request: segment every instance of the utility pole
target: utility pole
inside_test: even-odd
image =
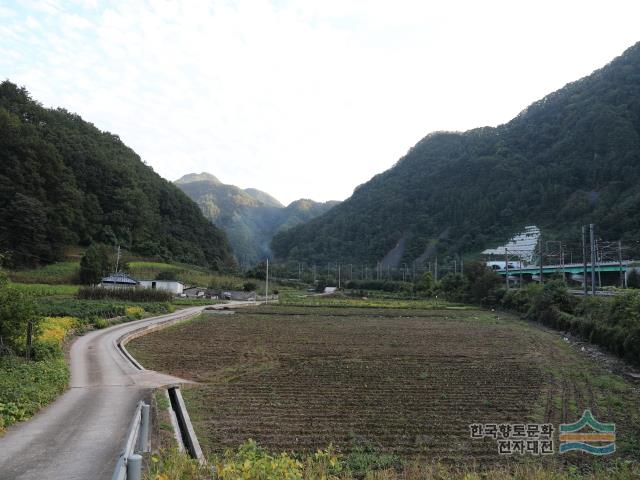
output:
[[[316,266],[317,265],[313,264],[313,281],[314,285],[315,285],[317,281],[316,276]]]
[[[596,255],[595,246],[595,224],[590,224],[590,241],[591,263],[591,285],[592,295],[595,296],[596,289],[595,255]]]
[[[460,275],[463,276],[464,274],[464,262],[462,257],[460,260]]]
[[[268,303],[268,296],[269,276],[269,260],[267,257],[266,262],[266,275],[265,294],[265,303]]]
[[[563,274],[563,283],[567,284],[566,283],[566,276],[564,258],[564,251],[562,241],[560,241],[560,256],[561,266]]]
[[[541,234],[539,238],[540,244],[540,264],[539,271],[540,281],[539,279],[541,286],[543,283],[543,266],[544,262],[543,255],[543,245],[542,236]]]
[[[509,270],[508,255],[508,251],[505,246],[505,271],[506,287],[508,291],[510,287],[509,282]]]
[[[435,281],[439,280],[438,279],[438,258],[436,255],[435,260],[434,272],[435,274]]]
[[[119,267],[120,253],[120,245],[118,245],[117,250],[116,271],[115,269],[115,271],[116,275],[119,271]]]
[[[341,266],[339,262],[338,264],[338,289],[342,288],[341,287]]]
[[[621,288],[625,288],[625,276],[623,271],[622,258],[622,248],[621,241],[618,241],[618,257],[620,274]]]
[[[301,265],[299,261],[298,263],[298,281],[302,280],[301,279]]]
[[[582,242],[583,264],[583,291],[585,298],[587,295],[587,268],[586,245],[586,227],[584,224],[582,227]]]

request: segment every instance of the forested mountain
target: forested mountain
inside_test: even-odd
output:
[[[566,238],[576,238],[581,224],[592,222],[598,224],[600,236],[605,239],[631,241],[640,240],[640,43],[603,68],[549,95],[528,107],[511,121],[496,128],[480,128],[462,133],[440,132],[427,135],[390,169],[357,188],[351,197],[321,217],[276,235],[271,245],[278,258],[308,261],[378,262],[396,247],[395,262],[407,262],[436,255],[477,252],[499,240],[504,241],[527,225],[539,225],[544,234]]]
[[[78,116],[63,109],[46,109],[31,98],[26,90],[4,80],[0,85],[0,251],[6,264],[15,267],[51,262],[59,258],[65,246],[77,244],[88,245],[93,242],[122,246],[139,254],[218,268],[232,264],[233,260],[225,234],[205,219],[197,206],[182,191],[158,175],[115,135],[101,131]]]
[[[215,176],[207,173],[185,175],[174,183],[199,205],[205,216],[226,232],[231,242],[235,255],[239,262],[246,265],[254,263],[270,254],[269,243],[275,233],[316,217],[327,211],[339,202],[329,202],[321,203],[306,199],[297,200],[285,207],[277,200],[265,192],[251,188],[242,190],[238,187],[221,183]]]

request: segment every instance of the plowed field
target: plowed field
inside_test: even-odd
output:
[[[204,314],[200,319],[137,339],[128,347],[144,366],[200,382],[184,392],[201,443],[209,452],[233,448],[250,438],[274,451],[283,450],[308,451],[334,444],[346,452],[355,445],[371,445],[382,451],[404,456],[425,455],[452,460],[472,458],[481,462],[498,457],[494,440],[471,440],[468,426],[473,423],[511,423],[575,421],[586,407],[605,420],[618,422],[618,439],[633,446],[633,439],[640,436],[640,419],[637,388],[603,373],[591,361],[565,344],[561,337],[511,317],[479,310],[445,311],[279,307],[260,307],[227,315]]]

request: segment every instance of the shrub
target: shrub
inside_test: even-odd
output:
[[[125,312],[126,316],[136,319],[140,319],[143,317],[145,310],[142,308],[138,306],[131,306],[125,308]]]
[[[18,350],[24,347],[28,324],[31,322],[34,327],[34,335],[37,335],[38,329],[38,324],[40,319],[37,313],[35,301],[32,296],[21,290],[13,288],[7,284],[6,276],[0,271],[0,350],[7,352],[10,350]]]
[[[85,322],[94,323],[96,318],[109,318],[125,316],[126,312],[127,303],[119,301],[99,300],[55,299],[41,299],[38,303],[37,308],[40,315],[52,317],[61,317],[68,316],[75,317]],[[167,302],[137,302],[137,306],[143,309],[147,312],[161,314],[174,312],[175,307]]]
[[[246,292],[251,292],[256,291],[257,287],[257,285],[256,283],[251,281],[248,281],[243,284],[243,290]]]
[[[89,300],[97,300],[112,299],[136,302],[170,302],[175,296],[170,292],[156,289],[134,288],[107,288],[90,286],[92,287],[83,287],[79,289],[75,298]]]
[[[269,480],[302,479],[303,465],[300,461],[291,457],[285,453],[278,455],[271,455],[257,445],[255,441],[250,440],[238,448],[237,453],[229,450],[216,462],[215,466],[217,477],[223,480],[235,480],[254,479]]]
[[[14,356],[0,357],[0,434],[3,428],[19,421],[25,420],[34,414],[43,406],[55,399],[58,394],[62,393],[68,381],[69,375],[67,365],[61,355],[57,358],[50,358],[40,361],[29,361]]]
[[[41,361],[64,357],[60,341],[50,340],[39,340],[33,343],[31,352],[32,358],[36,361]]]
[[[97,329],[101,329],[105,328],[109,326],[109,322],[106,319],[102,318],[98,318],[93,322],[92,322],[95,328]]]

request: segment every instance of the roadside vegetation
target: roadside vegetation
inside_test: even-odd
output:
[[[63,353],[63,343],[68,334],[80,326],[78,320],[72,317],[54,318],[41,318],[38,314],[34,297],[22,290],[16,289],[6,281],[4,274],[0,271],[0,434],[13,423],[27,419],[52,400],[65,389],[69,376],[68,370]],[[27,343],[27,333],[30,325],[32,334],[32,344]]]
[[[76,294],[76,298],[82,300],[101,300],[110,299],[134,302],[171,302],[175,296],[172,292],[156,289],[130,288],[106,288],[91,286],[81,287]]]
[[[146,480],[171,480],[175,479],[196,480],[351,480],[359,479],[372,480],[583,480],[632,480],[640,477],[640,464],[623,460],[607,465],[598,465],[582,471],[574,466],[551,465],[532,462],[502,466],[476,467],[425,461],[413,461],[405,463],[398,468],[375,465],[380,457],[370,456],[364,464],[356,456],[339,454],[331,446],[311,454],[281,453],[271,453],[250,440],[233,450],[228,450],[223,455],[213,456],[203,465],[175,449],[163,449],[150,456],[149,469],[142,478]]]

